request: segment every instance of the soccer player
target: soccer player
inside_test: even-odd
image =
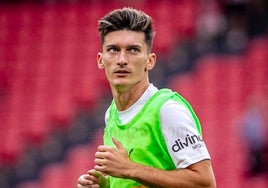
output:
[[[151,17],[141,11],[131,8],[124,8],[111,11],[100,20],[98,28],[101,40],[102,51],[97,54],[98,67],[104,70],[110,85],[111,91],[113,96],[113,100],[105,115],[104,145],[99,146],[95,154],[95,167],[79,177],[77,187],[80,188],[95,188],[99,187],[122,188],[148,187],[179,188],[215,188],[216,185],[209,154],[203,139],[199,121],[189,103],[177,93],[167,89],[159,89],[149,82],[148,72],[154,68],[156,61],[156,54],[152,53],[152,44],[154,33],[152,21]]]

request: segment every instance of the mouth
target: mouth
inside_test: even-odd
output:
[[[129,71],[125,70],[116,70],[114,73],[118,76],[124,76],[130,73]]]

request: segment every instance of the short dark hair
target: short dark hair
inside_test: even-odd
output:
[[[98,30],[100,37],[102,46],[104,42],[104,37],[109,33],[115,31],[124,30],[128,30],[140,32],[144,32],[145,36],[145,41],[150,51],[152,48],[153,38],[155,33],[153,27],[153,21],[151,17],[142,11],[127,7],[125,7],[125,8],[113,10],[100,19],[98,23]]]

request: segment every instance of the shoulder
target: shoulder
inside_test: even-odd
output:
[[[172,92],[173,94],[162,106],[160,114],[160,118],[174,118],[179,121],[184,120],[188,120],[186,121],[192,124],[190,125],[194,124],[200,134],[202,135],[202,132],[200,123],[198,118],[195,112],[190,104],[186,99],[176,92]],[[170,114],[174,115],[172,116],[168,115]]]
[[[111,106],[109,106],[105,113],[105,125],[109,120],[110,112]]]
[[[189,111],[185,104],[179,101],[174,100],[172,99],[168,99],[162,106],[161,111],[166,110],[170,111],[171,110],[179,110],[177,109],[181,110],[189,112]]]
[[[176,101],[172,99],[168,99],[162,106],[160,111],[161,115],[163,115],[176,112],[177,113],[184,113],[186,115],[191,115],[191,113],[187,106],[185,104],[178,101]]]
[[[163,105],[161,108],[160,113],[160,117],[162,124],[162,126],[171,126],[175,124],[180,125],[186,125],[191,127],[196,128],[195,121],[193,116],[191,112],[187,106],[183,103],[170,99],[168,99]]]

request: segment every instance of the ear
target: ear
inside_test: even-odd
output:
[[[98,67],[99,69],[103,69],[104,67],[104,63],[102,58],[102,54],[100,51],[97,55],[97,59]]]
[[[151,53],[150,55],[149,53],[149,57],[147,61],[146,69],[148,70],[152,70],[154,68],[156,61],[156,54],[155,53]]]

